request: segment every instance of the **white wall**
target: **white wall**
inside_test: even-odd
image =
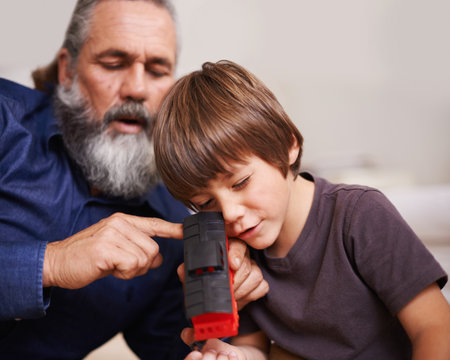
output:
[[[226,58],[240,63],[256,74],[272,89],[305,136],[304,166],[326,175],[371,182],[375,185],[410,183],[427,184],[450,183],[450,20],[450,2],[446,0],[316,0],[174,0],[178,15],[178,24],[181,35],[181,52],[178,70],[179,75],[199,68],[202,63]],[[30,70],[51,60],[60,45],[75,0],[17,0],[0,2],[0,75],[26,83],[30,82],[28,75]]]

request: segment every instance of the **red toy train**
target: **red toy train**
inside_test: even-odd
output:
[[[224,221],[221,213],[215,212],[199,212],[186,218],[183,223],[184,241],[185,283],[185,304],[186,316],[191,321],[194,328],[196,342],[212,338],[218,338],[236,335],[238,330],[238,318],[237,307],[233,292],[233,272],[229,269],[228,256],[228,240],[225,233]]]

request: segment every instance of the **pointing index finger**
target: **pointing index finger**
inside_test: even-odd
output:
[[[183,228],[181,223],[172,223],[158,218],[150,217],[140,217],[131,215],[126,218],[131,224],[135,226],[143,232],[147,234],[151,237],[157,236],[159,237],[181,239],[183,238]]]

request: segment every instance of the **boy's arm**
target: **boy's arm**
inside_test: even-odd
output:
[[[425,359],[446,360],[450,358],[450,307],[440,290],[437,284],[433,283],[422,291],[403,308],[398,312],[398,317],[409,337],[413,346],[413,360]]]
[[[231,340],[231,344],[238,347],[245,355],[245,360],[255,360],[260,359],[267,360],[269,351],[270,343],[267,337],[264,332],[260,331],[253,333],[244,335],[240,335],[235,337]]]

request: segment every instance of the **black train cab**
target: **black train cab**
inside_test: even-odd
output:
[[[200,212],[185,218],[183,225],[184,243],[185,278],[185,304],[186,316],[193,324],[196,340],[201,341],[206,339],[233,336],[237,334],[238,324],[237,306],[233,294],[233,273],[229,270],[228,259],[228,241],[225,231],[224,221],[221,213],[215,212]]]

